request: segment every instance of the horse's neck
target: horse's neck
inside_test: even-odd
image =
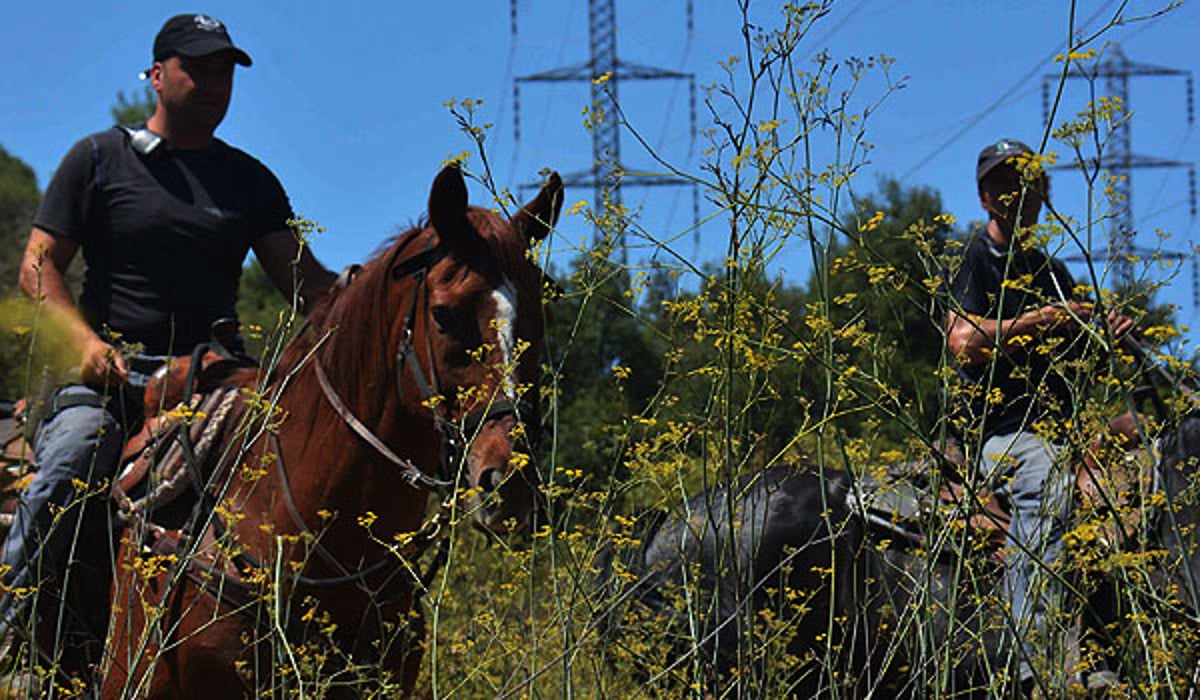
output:
[[[341,372],[324,364],[323,356],[339,357],[338,334],[334,334],[326,351],[308,354],[308,367],[274,379],[289,382],[278,394],[280,406],[286,416],[276,433],[286,482],[290,483],[297,509],[306,514],[328,509],[327,498],[346,492],[361,494],[363,501],[355,504],[345,503],[345,507],[373,508],[386,504],[398,489],[407,490],[401,469],[350,425],[356,422],[393,454],[428,470],[440,459],[441,443],[428,437],[438,435],[427,413],[418,415],[402,399],[396,388],[395,370],[381,360],[378,367],[366,372]],[[378,404],[364,405],[363,397],[372,398],[371,388],[378,392]],[[318,474],[323,487],[318,490],[305,482]],[[318,372],[323,372],[329,388],[322,388]]]

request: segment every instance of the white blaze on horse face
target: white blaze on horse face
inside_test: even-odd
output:
[[[497,339],[501,354],[501,359],[504,364],[505,371],[509,373],[504,382],[504,393],[509,400],[515,400],[516,388],[515,377],[511,374],[516,370],[513,356],[515,345],[515,325],[517,317],[517,291],[508,278],[504,278],[501,286],[492,291],[492,297],[495,303],[496,313],[493,324],[497,333]]]

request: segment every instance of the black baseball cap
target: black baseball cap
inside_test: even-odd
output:
[[[154,40],[153,51],[153,59],[156,63],[172,56],[181,56],[191,58],[204,56],[223,51],[231,51],[237,64],[248,67],[252,65],[252,60],[246,52],[234,45],[224,24],[207,14],[177,14],[166,21]]]
[[[977,163],[977,182],[981,181],[987,174],[997,166],[1008,161],[1019,155],[1031,155],[1035,153],[1028,145],[1015,139],[1003,138],[986,146],[980,151]]]

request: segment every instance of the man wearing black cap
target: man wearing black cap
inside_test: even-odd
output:
[[[1033,683],[1035,655],[1049,653],[1048,639],[1049,623],[1048,618],[1063,605],[1059,566],[1066,520],[1070,510],[1072,472],[1063,462],[1062,440],[1075,405],[1076,378],[1063,372],[1064,360],[1077,355],[1081,328],[1091,320],[1092,306],[1076,295],[1075,283],[1063,264],[1038,248],[1031,238],[1050,184],[1032,149],[1017,140],[1003,139],[985,147],[978,156],[976,177],[980,202],[988,217],[986,227],[971,237],[951,286],[951,307],[947,321],[947,341],[970,396],[970,421],[982,427],[978,452],[982,472],[1009,501],[1012,518],[1004,589],[1011,607],[1015,643],[1008,648],[1018,662],[1018,678],[1026,688]],[[1132,329],[1132,320],[1113,314],[1107,321],[1117,338]]]
[[[3,550],[7,586],[28,589],[53,580],[62,586],[68,548],[75,552],[71,560],[91,559],[104,577],[113,564],[94,560],[108,550],[103,485],[112,478],[126,428],[140,421],[140,388],[167,357],[189,354],[196,344],[209,340],[213,323],[234,316],[241,266],[251,247],[272,281],[284,294],[310,303],[323,293],[335,279],[287,227],[293,214],[287,197],[274,175],[253,157],[213,137],[230,103],[234,65],[251,66],[249,54],[234,45],[223,23],[201,13],[170,17],[154,40],[152,67],[146,72],[157,95],[156,110],[145,124],[112,128],[83,138],[69,151],[51,181],[36,217],[20,270],[21,290],[64,318],[81,352],[81,384],[64,387],[52,398],[34,443],[39,469],[18,510]],[[80,249],[87,265],[83,291],[77,305],[64,283],[64,272]],[[19,607],[9,595],[0,604],[0,623],[14,624]],[[101,495],[96,503],[81,508],[89,493]]]

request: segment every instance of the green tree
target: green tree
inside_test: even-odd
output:
[[[155,91],[148,85],[144,85],[140,95],[135,91],[127,96],[124,91],[118,91],[115,104],[109,109],[115,124],[128,125],[144,122],[154,113],[157,101]]]
[[[34,214],[40,201],[40,195],[33,169],[0,146],[0,293],[8,294],[16,288],[18,267]]]
[[[864,404],[838,424],[855,435],[866,419],[880,424],[884,435],[897,440],[931,431],[941,412],[938,370],[944,363],[943,311],[939,299],[946,281],[939,262],[944,244],[951,231],[951,219],[943,214],[940,195],[930,188],[907,188],[895,179],[881,179],[876,193],[858,200],[855,214],[844,223],[845,237],[834,241],[825,257],[827,265],[818,264],[801,297],[803,321],[796,329],[827,321],[834,331],[839,359],[833,369],[808,362],[800,380],[806,386],[819,386],[819,375],[832,369],[845,375],[846,368],[854,367]]]
[[[645,315],[632,304],[628,274],[602,257],[583,256],[575,261],[573,271],[566,282],[563,297],[554,304],[554,321],[548,329],[547,346],[551,380],[558,397],[555,427],[558,437],[555,464],[598,476],[611,473],[620,463],[627,417],[641,413],[651,400],[663,375],[663,343]]]
[[[237,311],[250,354],[257,357],[263,357],[267,348],[277,342],[289,338],[293,325],[287,322],[293,317],[289,301],[274,286],[259,262],[253,260],[243,268],[239,289]]]
[[[760,465],[795,456],[791,447],[812,448],[804,437],[831,415],[830,425],[851,436],[862,435],[869,425],[878,425],[880,434],[895,444],[914,435],[930,435],[941,413],[938,370],[943,362],[942,312],[937,296],[943,275],[938,260],[951,227],[936,191],[904,187],[895,180],[882,180],[876,193],[859,200],[806,284],[796,286],[769,275],[755,253],[741,270],[734,290],[720,268],[707,269],[703,287],[696,292],[670,291],[663,280],[652,280],[640,314],[650,328],[655,348],[666,351],[667,359],[652,366],[660,376],[653,388],[660,400],[654,408],[658,422],[701,427],[712,423],[718,395],[737,410],[729,412],[728,433]],[[723,325],[729,317],[737,321],[732,333]],[[606,417],[607,407],[598,407],[595,413]]]
[[[27,241],[32,220],[41,198],[33,168],[0,146],[0,297],[9,297],[15,293],[21,256]],[[23,319],[5,318],[0,326],[0,398],[13,398],[22,395],[25,386],[26,366],[25,358],[28,350],[27,336],[16,332],[17,326],[24,326]],[[8,307],[7,316],[16,313],[15,308]]]

